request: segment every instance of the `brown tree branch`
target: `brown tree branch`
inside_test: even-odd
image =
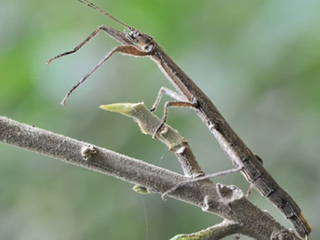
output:
[[[5,117],[0,117],[0,141],[4,143],[42,154],[69,163],[91,170],[112,176],[126,181],[144,186],[150,191],[161,194],[174,187],[177,183],[188,180],[188,178],[173,172],[115,152],[95,146],[93,148],[90,144],[57,134],[12,120]],[[213,230],[219,229],[220,234],[214,231],[204,239],[219,239],[230,234],[239,233],[260,240],[278,240],[282,239],[293,240],[299,239],[298,237],[275,221],[269,214],[253,205],[247,198],[243,197],[242,191],[234,186],[225,186],[221,184],[217,184],[207,181],[201,181],[182,186],[175,191],[167,195],[169,196],[202,208],[203,210],[220,216],[225,219],[223,224],[228,225],[225,229],[228,233],[220,235],[222,230],[218,226],[212,227]]]

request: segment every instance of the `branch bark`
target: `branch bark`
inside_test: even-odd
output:
[[[61,135],[57,134],[12,120],[5,117],[0,117],[0,141],[4,143],[45,155],[81,167],[115,177],[128,182],[141,185],[145,187],[150,191],[162,194],[176,186],[179,183],[188,180],[188,178],[173,172],[118,153],[83,142]],[[216,184],[209,181],[200,181],[181,186],[175,192],[170,192],[169,196],[196,206],[200,207],[205,211],[218,215],[225,219],[221,224],[212,227],[212,231],[208,233],[202,239],[219,239],[231,234],[238,233],[249,236],[254,239],[265,240],[281,240],[279,239],[295,240],[299,239],[296,235],[282,226],[272,218],[269,214],[253,205],[248,199],[244,197],[241,190],[234,186],[225,186],[221,184]]]

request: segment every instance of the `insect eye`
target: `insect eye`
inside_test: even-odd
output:
[[[129,34],[130,38],[135,39],[135,35],[134,32],[130,32]]]

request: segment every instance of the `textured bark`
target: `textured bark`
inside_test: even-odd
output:
[[[168,170],[96,146],[31,126],[14,121],[4,117],[0,117],[0,141],[4,143],[12,145],[48,156],[56,159],[118,178],[128,182],[138,184],[147,188],[149,192],[153,192],[161,194],[172,188],[181,182],[188,180],[188,178]],[[258,208],[244,197],[241,190],[234,186],[225,186],[221,184],[217,184],[206,180],[183,185],[167,196],[201,207],[204,211],[216,214],[225,219],[224,222],[211,228],[212,231],[207,232],[208,239],[218,239],[236,233],[244,234],[255,239],[264,240],[275,239],[299,239],[292,233],[277,222],[267,213]]]

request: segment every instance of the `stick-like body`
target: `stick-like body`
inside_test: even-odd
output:
[[[73,88],[67,94],[62,103],[64,104],[67,99],[74,89],[82,83],[100,66],[116,52],[118,52],[129,55],[144,57],[148,56],[155,62],[175,88],[180,92],[181,96],[176,97],[179,102],[167,102],[165,108],[165,112],[162,125],[157,129],[159,130],[166,120],[168,107],[172,106],[193,107],[201,119],[208,127],[218,141],[221,147],[237,167],[242,168],[241,172],[250,183],[264,196],[271,202],[292,222],[300,236],[307,239],[312,229],[310,225],[298,206],[289,194],[284,191],[264,168],[261,162],[258,158],[245,144],[233,130],[212,102],[201,90],[179,67],[158,44],[154,41],[152,37],[121,22],[89,2],[82,0],[77,0],[87,5],[110,17],[130,30],[130,33],[123,33],[117,30],[107,26],[100,26],[86,39],[81,43],[72,51],[61,54],[49,60],[48,64],[53,60],[58,58],[75,52],[79,49],[92,38],[101,30],[105,31],[108,35],[115,39],[123,45],[115,48],[111,51]],[[160,92],[153,109],[158,105],[162,92]]]
[[[196,112],[216,138],[222,148],[237,167],[242,167],[241,171],[247,180],[264,196],[271,202],[292,222],[300,236],[307,238],[312,229],[307,220],[302,213],[300,208],[288,193],[281,188],[270,174],[266,171],[261,162],[256,156],[245,144],[230,126],[212,102],[199,88],[174,62],[164,51],[159,45],[154,42],[154,52],[150,54],[150,58],[155,61],[170,81],[183,95],[187,97],[190,102],[196,103]]]

